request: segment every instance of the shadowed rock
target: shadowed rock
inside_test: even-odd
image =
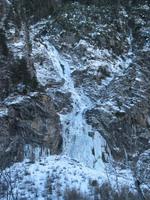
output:
[[[54,108],[52,99],[46,95],[42,94],[40,95],[36,95],[32,97],[15,96],[15,97],[7,99],[3,105],[3,110],[7,108],[7,113],[5,112],[0,118],[0,138],[1,142],[0,151],[0,161],[1,159],[0,167],[5,167],[13,162],[23,160],[24,156],[24,148],[25,144],[30,144],[34,147],[38,146],[42,148],[43,147],[50,149],[50,154],[56,154],[61,151],[61,147],[62,139],[60,133],[61,126],[60,125],[60,121],[59,117]]]

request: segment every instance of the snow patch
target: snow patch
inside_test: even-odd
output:
[[[0,117],[8,116],[7,115],[8,113],[8,109],[6,108],[0,108]]]
[[[14,97],[9,97],[4,100],[6,101],[4,101],[6,105],[11,105],[18,104],[24,100],[25,99],[30,99],[30,97],[28,96],[12,96]]]

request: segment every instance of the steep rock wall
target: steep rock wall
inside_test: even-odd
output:
[[[60,121],[59,117],[54,107],[52,98],[44,94],[35,94],[35,96],[16,96],[8,98],[3,104],[1,112],[0,123],[0,127],[1,149],[0,153],[1,163],[1,167],[5,167],[11,164],[15,161],[20,161],[24,159],[25,149],[24,149],[26,144],[31,144],[34,148],[38,146],[42,148],[42,147],[50,149],[50,154],[55,154],[60,153],[62,140],[60,133],[61,128]]]
[[[97,130],[101,133],[108,143],[111,148],[112,153],[115,159],[122,159],[123,154],[125,159],[127,152],[129,161],[137,160],[140,154],[141,153],[149,148],[150,133],[149,126],[149,114],[150,110],[149,103],[149,89],[150,85],[149,78],[149,52],[139,53],[136,58],[133,62],[124,73],[122,76],[116,77],[109,85],[107,89],[102,97],[100,102],[96,104],[93,108],[86,113],[88,123],[92,125]]]

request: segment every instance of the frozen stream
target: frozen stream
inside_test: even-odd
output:
[[[87,124],[86,121],[84,114],[86,110],[92,107],[92,103],[88,97],[84,95],[82,91],[78,89],[74,88],[74,84],[72,79],[71,76],[71,72],[69,64],[61,58],[61,57],[57,51],[53,46],[49,46],[49,50],[51,51],[51,57],[53,65],[57,68],[57,70],[61,78],[62,78],[66,81],[62,87],[62,91],[66,92],[70,92],[73,100],[73,107],[72,112],[66,115],[60,115],[61,122],[63,127],[62,135],[63,139],[63,154],[81,162],[85,164],[86,166],[100,170],[104,170],[104,164],[102,160],[102,153],[104,153],[105,155],[106,160],[110,157],[106,153],[106,146],[107,146],[106,142],[102,136],[96,131],[93,131],[90,125]],[[107,147],[107,151],[109,151],[108,149]]]

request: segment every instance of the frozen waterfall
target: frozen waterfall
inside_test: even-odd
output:
[[[90,168],[94,168],[98,170],[102,170],[106,167],[102,159],[102,153],[104,154],[107,161],[110,157],[110,152],[105,140],[98,131],[93,131],[91,126],[87,124],[84,114],[86,110],[91,108],[93,104],[92,103],[89,98],[85,95],[81,89],[74,88],[74,84],[71,76],[71,72],[70,65],[64,60],[61,57],[57,51],[53,46],[49,45],[49,51],[51,51],[51,57],[53,64],[56,68],[61,78],[64,78],[65,82],[61,89],[62,91],[66,92],[70,92],[73,100],[73,109],[71,113],[65,115],[61,114],[60,115],[61,122],[62,126],[63,148],[63,154],[83,163]],[[106,153],[106,147],[108,153]]]

